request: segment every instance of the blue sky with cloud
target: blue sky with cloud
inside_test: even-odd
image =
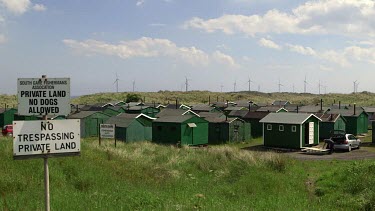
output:
[[[256,1],[252,0],[213,0],[201,1],[159,0],[110,1],[66,0],[62,1],[0,0],[0,47],[1,93],[15,94],[17,77],[38,77],[45,73],[48,77],[71,77],[72,95],[78,95],[101,92],[116,92],[115,79],[118,74],[120,91],[131,91],[134,80],[136,91],[184,90],[185,77],[189,79],[189,89],[219,91],[233,91],[249,90],[248,82],[251,78],[251,89],[266,92],[277,92],[281,83],[280,91],[291,92],[304,92],[304,78],[308,81],[307,92],[318,93],[320,83],[320,93],[333,92],[348,93],[353,91],[353,81],[358,80],[358,91],[375,91],[372,80],[375,66],[375,2],[371,0],[323,0],[307,1],[285,0],[281,1],[271,0]]]

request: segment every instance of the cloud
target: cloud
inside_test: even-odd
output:
[[[42,4],[36,4],[33,6],[33,10],[36,11],[44,11],[48,9]]]
[[[6,42],[6,38],[5,35],[1,34],[0,35],[0,44],[2,44]]]
[[[360,1],[354,0],[319,0],[317,1],[309,1],[295,8],[289,13],[279,11],[275,9],[267,11],[264,15],[252,15],[248,16],[242,15],[224,15],[220,17],[206,20],[196,17],[184,23],[184,28],[192,28],[199,29],[211,33],[217,31],[221,31],[226,34],[242,33],[252,37],[258,34],[272,33],[279,34],[337,34],[356,37],[375,37],[375,7],[375,1],[371,0],[364,0]]]
[[[308,55],[312,56],[316,55],[316,52],[310,47],[306,47],[298,45],[296,45],[286,44],[286,45],[289,49],[291,51],[296,52],[303,55]]]
[[[136,2],[136,6],[138,6],[138,7],[143,5],[145,1],[143,0],[139,0]]]
[[[150,26],[155,27],[162,27],[166,26],[166,24],[160,23],[153,23],[149,24]]]
[[[235,68],[237,65],[233,58],[228,55],[224,54],[219,51],[209,54],[195,47],[179,47],[174,43],[166,39],[155,39],[147,37],[143,37],[138,40],[122,41],[117,45],[95,40],[86,40],[81,42],[69,39],[63,40],[63,43],[76,51],[85,55],[104,54],[104,55],[117,56],[123,59],[128,59],[136,57],[141,57],[145,58],[152,57],[168,57],[173,59],[177,59],[192,65],[208,65],[211,63],[218,63],[227,65]]]
[[[31,4],[30,0],[0,0],[0,4],[4,7],[9,11],[16,14],[22,14],[26,12],[29,8]]]
[[[262,46],[269,48],[280,50],[281,48],[281,46],[280,46],[271,40],[265,39],[266,38],[262,38],[259,40],[259,44]]]

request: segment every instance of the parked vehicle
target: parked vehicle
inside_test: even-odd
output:
[[[350,134],[346,134],[344,131],[338,132],[336,132],[336,131],[332,134],[331,139],[334,143],[334,147],[335,151],[337,149],[346,150],[350,152],[353,148],[355,148],[359,149],[361,144],[361,140],[356,138],[354,135]]]
[[[2,130],[3,137],[4,136],[12,136],[13,134],[13,125],[5,125]]]

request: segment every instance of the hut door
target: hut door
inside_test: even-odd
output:
[[[309,122],[309,144],[314,144],[314,122]]]

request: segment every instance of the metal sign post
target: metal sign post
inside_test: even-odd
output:
[[[48,159],[48,155],[45,155],[44,158],[44,177],[45,195],[45,209],[46,211],[50,211],[50,199],[49,182],[49,174]],[[47,115],[44,115],[43,118],[43,120],[47,120]]]
[[[52,78],[48,79],[44,74],[41,78],[19,78],[17,83],[18,101],[18,114],[23,115],[43,115],[42,120],[26,121],[13,121],[13,158],[16,160],[20,159],[39,158],[44,158],[44,175],[45,197],[45,210],[50,211],[49,171],[48,158],[59,156],[71,156],[80,155],[80,120],[48,120],[47,115],[68,115],[71,109],[70,104],[70,78]]]

